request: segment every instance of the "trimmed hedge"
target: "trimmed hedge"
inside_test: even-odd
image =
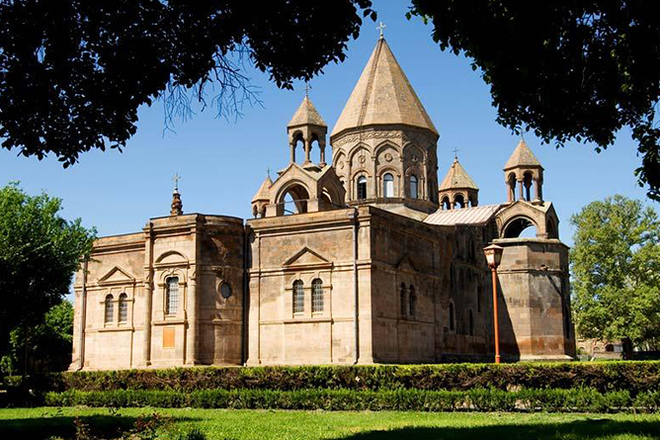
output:
[[[565,363],[473,364],[343,366],[203,367],[150,370],[131,370],[61,373],[39,379],[33,388],[48,391],[162,390],[189,391],[209,389],[263,389],[287,391],[318,388],[360,390],[405,389],[430,390],[468,390],[474,388],[493,388],[503,390],[532,389],[559,389],[592,388],[602,393],[617,390],[630,392],[633,396],[646,391],[660,389],[660,361],[620,361],[616,362],[588,363],[577,362]]]
[[[591,412],[646,411],[655,413],[660,407],[660,392],[643,392],[634,397],[627,391],[613,391],[601,393],[591,388],[507,391],[494,389],[475,388],[467,391],[434,391],[407,389],[372,391],[312,389],[289,391],[265,390],[230,390],[214,389],[185,392],[177,391],[145,390],[81,391],[50,392],[45,395],[46,404],[52,406],[85,405],[95,407],[141,407],[145,406],[175,408],[188,407],[205,408],[261,409],[316,410],[365,410],[428,411],[516,411]]]

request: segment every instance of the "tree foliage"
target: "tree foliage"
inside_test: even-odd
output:
[[[22,155],[40,157],[53,152],[65,166],[76,163],[79,153],[95,148],[123,147],[136,130],[138,107],[162,97],[167,104],[168,117],[187,110],[192,98],[207,104],[207,91],[211,92],[220,114],[239,112],[242,101],[255,98],[241,61],[246,57],[280,87],[291,88],[293,79],[308,80],[329,63],[343,60],[348,39],[357,37],[363,15],[376,19],[369,0],[337,0],[330,2],[299,0],[274,0],[258,3],[242,0],[0,0],[0,136],[6,149],[18,149]]]
[[[571,251],[571,264],[573,292],[573,305],[578,333],[584,337],[611,340],[629,338],[636,347],[660,348],[660,222],[655,212],[650,208],[643,208],[641,202],[617,195],[601,201],[592,202],[571,218],[571,224],[575,226],[574,245]]]
[[[43,322],[44,316],[53,306],[60,303],[69,290],[74,272],[79,268],[81,259],[91,252],[95,231],[84,228],[79,219],[71,222],[64,219],[59,215],[62,200],[43,194],[33,197],[26,195],[15,183],[0,189],[0,293],[2,297],[0,304],[0,354],[5,353],[8,342],[9,331],[17,327],[33,326]]]
[[[499,0],[413,0],[410,15],[420,16],[434,25],[433,37],[443,50],[448,49],[457,54],[463,53],[473,60],[472,69],[481,69],[483,80],[490,86],[493,103],[498,110],[498,123],[517,131],[525,126],[546,142],[555,142],[559,147],[572,140],[595,143],[598,151],[611,145],[621,127],[630,127],[643,162],[636,172],[640,186],[647,185],[648,196],[660,201],[660,130],[656,113],[660,92],[660,9],[657,3],[640,0],[608,1],[585,0],[565,2],[530,2]]]
[[[72,304],[66,299],[51,308],[37,325],[28,327],[20,326],[13,329],[10,333],[9,348],[6,355],[0,359],[0,371],[9,374],[15,374],[26,369],[25,373],[64,371],[71,361],[73,333],[73,322],[74,312]]]

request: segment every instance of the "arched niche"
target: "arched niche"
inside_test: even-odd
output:
[[[305,213],[307,212],[307,205],[310,198],[310,192],[305,185],[300,182],[292,181],[291,183],[280,189],[279,193],[276,199],[278,216]]]

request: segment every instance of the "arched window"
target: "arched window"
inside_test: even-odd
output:
[[[114,319],[114,309],[113,296],[109,294],[105,297],[105,308],[104,321],[107,325],[108,324],[112,323]]]
[[[450,210],[452,207],[448,197],[444,196],[442,200],[442,209],[445,210]]]
[[[119,317],[119,321],[120,323],[124,323],[128,321],[128,297],[126,293],[121,293],[119,297],[119,312],[118,310]]]
[[[418,199],[418,180],[416,176],[411,174],[410,179],[410,197],[414,199]]]
[[[392,174],[390,173],[386,173],[383,177],[383,196],[387,198],[395,197],[394,196],[394,179]]]
[[[411,316],[415,316],[416,308],[416,300],[417,300],[414,286],[410,284],[410,287],[409,292],[410,290],[409,299],[409,313]]]
[[[474,336],[474,321],[473,314],[472,310],[469,310],[469,317],[468,315],[469,321],[469,334],[470,336]]]
[[[449,304],[449,330],[451,331],[455,331],[455,316],[454,305],[451,301]]]
[[[365,176],[360,176],[357,180],[357,199],[362,200],[367,198],[367,180]]]
[[[402,317],[405,317],[407,312],[406,291],[406,287],[404,283],[402,283],[400,287],[400,308]]]
[[[225,299],[226,299],[230,298],[232,294],[232,290],[230,285],[229,284],[225,282],[221,286],[220,292],[222,297]]]
[[[464,195],[459,194],[455,196],[454,201],[454,208],[464,208],[465,206],[465,200],[463,196]]]
[[[293,313],[300,313],[304,312],[304,288],[302,280],[296,280],[293,284]]]
[[[165,313],[167,315],[172,315],[177,313],[179,301],[179,281],[178,277],[169,277],[166,281],[166,290]]]
[[[314,279],[312,282],[312,312],[323,312],[324,308],[324,296],[323,283],[321,279]]]

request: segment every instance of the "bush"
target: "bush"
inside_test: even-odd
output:
[[[469,390],[475,388],[494,388],[502,390],[521,389],[559,389],[592,388],[602,393],[613,391],[627,391],[634,396],[642,392],[660,389],[660,361],[631,362],[627,361],[602,363],[524,363],[499,365],[489,364],[451,364],[403,366],[399,365],[345,366],[206,367],[151,370],[129,370],[62,373],[32,380],[39,383],[37,388],[52,391],[78,390],[91,391],[128,389],[133,390],[162,390],[189,391],[207,389],[265,389],[285,391],[320,388],[362,390],[405,389],[434,390]]]
[[[590,388],[543,390],[524,389],[517,391],[505,391],[497,389],[476,388],[468,391],[436,391],[403,389],[374,391],[335,390],[329,389],[309,389],[289,391],[265,390],[224,390],[220,389],[185,392],[169,390],[133,390],[87,391],[71,390],[59,393],[53,391],[46,394],[46,404],[52,406],[70,406],[75,405],[119,407],[178,407],[251,409],[324,410],[355,410],[436,411],[474,410],[486,412],[497,411],[607,412],[633,410],[658,411],[660,400],[660,392],[639,394],[635,399],[627,392],[617,391],[602,393]]]

